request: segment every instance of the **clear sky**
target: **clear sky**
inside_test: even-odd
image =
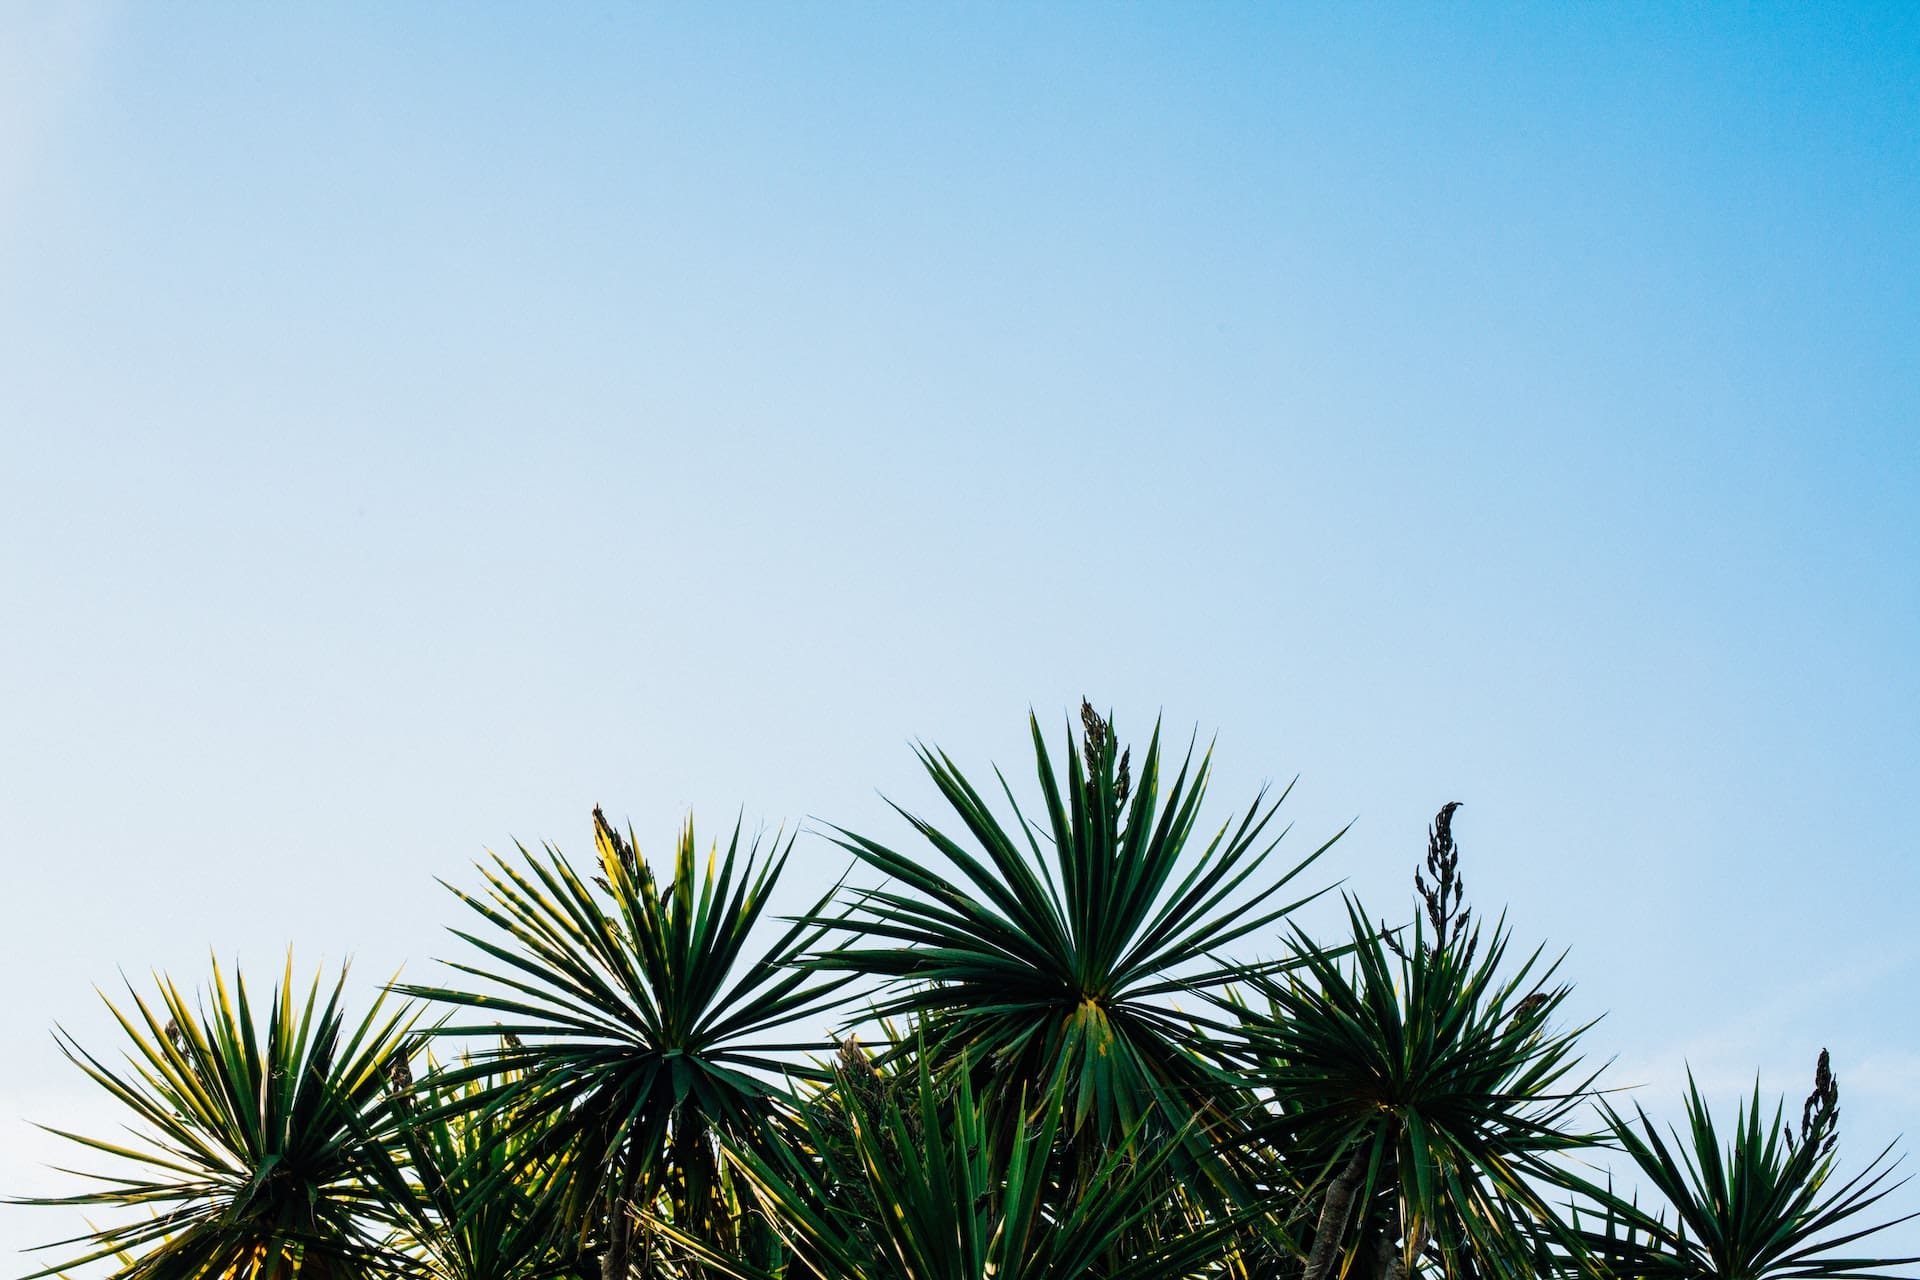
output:
[[[1660,1116],[1676,1116],[1685,1062],[1725,1101],[1754,1080],[1798,1106],[1820,1047],[1834,1050],[1849,1162],[1920,1126],[1920,837],[1920,8],[1911,5],[1161,6],[188,7],[24,3],[0,9],[0,620],[0,1193],[62,1188],[26,1118],[89,1127],[102,1115],[49,1037],[56,1019],[99,1048],[115,1045],[92,989],[161,969],[198,983],[212,951],[262,972],[292,944],[302,967],[353,957],[360,988],[450,954],[448,879],[515,837],[584,851],[596,801],[661,850],[689,807],[706,828],[833,822],[899,835],[878,796],[925,804],[909,740],[1024,771],[1026,710],[1061,730],[1083,692],[1141,736],[1155,719],[1218,740],[1217,816],[1294,774],[1298,850],[1358,816],[1330,869],[1382,914],[1402,914],[1428,817],[1455,798],[1468,894],[1486,915],[1506,905],[1519,941],[1565,947],[1592,1054]],[[0,1252],[55,1235],[57,1214],[0,1207]],[[796,895],[845,863],[821,837],[801,835]]]

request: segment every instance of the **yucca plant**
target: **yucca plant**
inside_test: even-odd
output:
[[[1591,1094],[1594,1074],[1581,1071],[1575,1049],[1582,1028],[1556,1032],[1548,1023],[1567,995],[1537,950],[1504,975],[1509,935],[1500,923],[1485,937],[1461,909],[1448,806],[1430,833],[1429,868],[1440,870],[1433,887],[1418,881],[1428,909],[1405,936],[1373,927],[1359,903],[1348,899],[1350,938],[1344,958],[1296,930],[1292,941],[1300,966],[1282,975],[1254,975],[1247,984],[1255,1000],[1239,1004],[1242,1070],[1266,1099],[1252,1127],[1301,1198],[1296,1227],[1310,1242],[1303,1280],[1344,1276],[1389,1280],[1406,1277],[1432,1250],[1448,1278],[1529,1272],[1562,1233],[1539,1185],[1555,1171],[1550,1157],[1592,1144],[1593,1137],[1570,1126],[1573,1113]]]
[[[967,1070],[939,1077],[923,1056],[908,1067],[910,1090],[874,1088],[842,1067],[838,1087],[798,1115],[794,1141],[765,1147],[727,1139],[726,1156],[746,1182],[791,1253],[783,1280],[1107,1280],[1176,1280],[1209,1274],[1234,1223],[1220,1218],[1185,1224],[1177,1214],[1167,1217],[1150,1247],[1124,1252],[1143,1220],[1168,1213],[1161,1173],[1177,1148],[1168,1143],[1145,1155],[1114,1151],[1088,1173],[1076,1174],[1063,1165],[1060,1132],[1067,1109],[1065,1077],[1016,1112],[1021,1121],[1010,1130],[990,1100],[975,1093]],[[772,1280],[772,1274],[662,1221],[656,1228],[690,1259],[738,1280]]]
[[[948,756],[921,747],[920,760],[966,833],[960,838],[900,809],[927,848],[906,852],[841,829],[841,844],[890,883],[851,895],[846,941],[814,960],[817,967],[884,980],[874,1008],[880,1016],[913,1022],[939,1068],[967,1058],[986,1093],[1034,1097],[1061,1079],[1069,1132],[1090,1132],[1104,1148],[1157,1112],[1162,1133],[1208,1107],[1217,1079],[1191,1047],[1200,1000],[1183,1012],[1174,1002],[1243,978],[1247,970],[1220,958],[1230,944],[1268,929],[1308,899],[1281,896],[1332,840],[1283,870],[1267,865],[1280,836],[1268,832],[1284,794],[1268,805],[1263,796],[1196,850],[1194,833],[1208,778],[1210,753],[1194,761],[1191,749],[1170,783],[1164,779],[1158,725],[1134,778],[1109,723],[1083,703],[1084,741],[1069,739],[1057,768],[1034,716],[1029,721],[1044,821],[1031,822],[996,769],[1012,820],[1005,823]]]
[[[1671,1145],[1637,1103],[1631,1118],[1606,1108],[1612,1139],[1631,1159],[1640,1176],[1666,1207],[1651,1210],[1604,1187],[1585,1187],[1605,1227],[1583,1233],[1586,1248],[1614,1274],[1648,1280],[1886,1280],[1887,1269],[1920,1262],[1916,1257],[1876,1258],[1852,1249],[1859,1241],[1913,1218],[1913,1214],[1861,1225],[1858,1219],[1905,1180],[1892,1181],[1891,1143],[1850,1179],[1836,1178],[1838,1087],[1825,1049],[1819,1054],[1814,1088],[1803,1106],[1798,1141],[1785,1120],[1783,1099],[1769,1115],[1763,1110],[1757,1083],[1746,1105],[1737,1111],[1731,1141],[1724,1140],[1704,1099],[1689,1074],[1685,1132],[1673,1132]]]
[[[580,1267],[580,1251],[554,1230],[533,1190],[538,1178],[526,1174],[530,1151],[542,1134],[538,1126],[511,1126],[505,1114],[477,1105],[478,1100],[507,1082],[504,1074],[491,1072],[453,1084],[429,1062],[425,1078],[416,1086],[406,1056],[395,1057],[390,1076],[398,1139],[408,1158],[409,1183],[415,1195],[393,1242],[417,1262],[424,1280],[535,1280],[571,1274]]]
[[[210,1001],[196,1001],[163,976],[153,1004],[129,986],[130,1007],[106,1002],[129,1041],[123,1066],[110,1065],[59,1032],[61,1049],[87,1076],[125,1106],[133,1139],[115,1141],[48,1129],[118,1163],[119,1171],[82,1174],[95,1185],[81,1193],[14,1202],[126,1210],[139,1216],[44,1248],[73,1250],[39,1277],[112,1259],[116,1280],[368,1280],[409,1266],[387,1241],[408,1193],[385,1086],[390,1065],[404,1050],[413,1012],[380,1001],[350,1025],[341,1006],[344,971],[323,1002],[318,977],[302,997],[295,990],[290,961],[266,1008],[256,1008],[239,973],[231,988],[216,963]]]
[[[483,987],[417,986],[406,990],[455,1012],[431,1030],[438,1036],[501,1035],[505,1045],[446,1072],[441,1085],[451,1090],[493,1076],[493,1080],[441,1108],[481,1113],[524,1153],[519,1165],[494,1179],[522,1178],[532,1189],[534,1214],[556,1222],[578,1245],[597,1248],[605,1280],[625,1280],[633,1253],[633,1210],[665,1204],[677,1226],[726,1246],[743,1230],[717,1164],[717,1137],[749,1141],[762,1130],[781,1095],[788,1051],[821,1048],[823,1040],[793,1038],[793,1024],[824,1016],[839,998],[840,978],[822,978],[795,963],[823,937],[823,924],[793,924],[757,954],[748,947],[791,848],[790,840],[767,857],[736,828],[723,854],[716,848],[701,867],[691,820],[682,830],[666,884],[596,808],[597,873],[583,878],[556,849],[492,860],[483,894],[454,893],[493,928],[487,933],[453,931],[483,954],[481,960],[449,965]]]

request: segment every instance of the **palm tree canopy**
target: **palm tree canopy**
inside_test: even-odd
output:
[[[431,1280],[535,1280],[567,1273],[578,1265],[578,1251],[558,1238],[532,1191],[532,1180],[518,1176],[542,1130],[510,1127],[506,1116],[475,1105],[475,1100],[503,1082],[494,1072],[452,1084],[430,1062],[428,1074],[416,1089],[408,1079],[394,1079],[398,1135],[409,1160],[415,1203],[403,1219],[398,1241]]]
[[[1668,1142],[1637,1103],[1631,1118],[1607,1107],[1611,1136],[1673,1214],[1672,1218],[1589,1183],[1581,1188],[1597,1206],[1604,1228],[1585,1233],[1584,1244],[1616,1271],[1655,1280],[1885,1280],[1889,1268],[1920,1262],[1920,1257],[1876,1258],[1849,1250],[1856,1242],[1917,1216],[1912,1214],[1862,1225],[1855,1220],[1905,1181],[1891,1179],[1898,1161],[1889,1161],[1890,1144],[1851,1179],[1835,1179],[1838,1091],[1824,1049],[1817,1066],[1815,1087],[1803,1110],[1799,1142],[1784,1121],[1784,1100],[1768,1115],[1763,1111],[1757,1083],[1746,1105],[1737,1111],[1731,1141],[1725,1140],[1690,1073],[1685,1101],[1686,1127]]]
[[[1095,1274],[1111,1280],[1180,1280],[1210,1272],[1232,1221],[1170,1222],[1147,1249],[1128,1250],[1140,1222],[1165,1210],[1163,1168],[1178,1148],[1166,1143],[1144,1158],[1114,1151],[1086,1176],[1072,1176],[1060,1157],[1066,1083],[1063,1076],[1032,1105],[1017,1108],[1018,1128],[1008,1130],[991,1100],[974,1092],[969,1071],[936,1076],[923,1056],[911,1067],[906,1090],[868,1090],[843,1069],[836,1089],[797,1115],[795,1141],[763,1148],[728,1138],[727,1158],[740,1171],[791,1251],[787,1280],[1072,1280]],[[698,1262],[741,1280],[771,1280],[767,1271],[720,1252],[666,1222],[652,1224]]]
[[[844,944],[815,958],[816,967],[877,977],[888,983],[874,1009],[880,1017],[915,1020],[937,1061],[953,1062],[962,1054],[1008,1089],[1035,1092],[1064,1077],[1074,1129],[1090,1120],[1111,1140],[1159,1106],[1176,1123],[1205,1101],[1212,1079],[1189,1045],[1198,1011],[1181,1013],[1170,1000],[1240,978],[1247,971],[1218,960],[1222,948],[1272,925],[1307,899],[1282,900],[1284,889],[1334,842],[1327,842],[1281,873],[1257,880],[1281,835],[1267,835],[1279,804],[1259,798],[1240,821],[1225,823],[1196,855],[1191,844],[1209,774],[1210,752],[1195,763],[1190,749],[1170,784],[1164,782],[1158,724],[1139,768],[1137,786],[1107,722],[1083,705],[1085,754],[1069,739],[1057,770],[1034,716],[1029,721],[1045,822],[1029,822],[1000,772],[994,771],[1013,818],[1005,825],[949,756],[921,747],[918,757],[966,833],[961,839],[895,806],[952,873],[868,837],[839,830],[842,846],[893,884],[852,895]]]
[[[19,1203],[138,1209],[144,1217],[44,1247],[82,1246],[76,1255],[35,1274],[41,1277],[109,1258],[118,1260],[117,1280],[277,1280],[303,1275],[329,1280],[376,1276],[406,1262],[385,1245],[395,1206],[408,1198],[386,1090],[391,1062],[405,1056],[412,1011],[377,1003],[350,1027],[341,1006],[344,971],[322,1005],[318,977],[301,999],[295,992],[290,959],[266,1009],[255,1009],[242,974],[230,986],[216,963],[210,1003],[199,1005],[163,976],[156,1007],[130,988],[131,1009],[106,1002],[131,1043],[122,1068],[108,1065],[60,1032],[61,1048],[83,1072],[129,1110],[139,1140],[132,1144],[49,1130],[126,1165],[125,1172],[84,1174],[97,1185],[79,1194]]]
[[[1409,946],[1373,926],[1359,902],[1347,900],[1351,939],[1344,958],[1295,930],[1299,967],[1281,975],[1255,975],[1248,985],[1261,1002],[1237,1004],[1244,1073],[1270,1100],[1258,1135],[1290,1166],[1297,1185],[1341,1201],[1320,1220],[1310,1275],[1330,1274],[1335,1258],[1366,1269],[1365,1247],[1401,1257],[1401,1274],[1416,1266],[1428,1240],[1438,1245],[1449,1272],[1476,1265],[1490,1271],[1527,1268],[1540,1255],[1537,1231],[1555,1217],[1532,1183],[1551,1172],[1545,1157],[1591,1144],[1592,1138],[1567,1127],[1571,1114],[1590,1095],[1594,1074],[1581,1072],[1573,1046],[1583,1028],[1556,1032],[1547,1025],[1568,989],[1549,987],[1555,966],[1541,968],[1538,950],[1502,978],[1509,937],[1502,921],[1484,941],[1478,926],[1437,946],[1416,918]]]
[[[696,1216],[711,1207],[718,1186],[708,1132],[752,1134],[758,1130],[780,1090],[781,1052],[822,1042],[782,1040],[793,1023],[822,1015],[836,1004],[840,979],[823,979],[795,963],[822,935],[824,926],[794,923],[758,954],[747,948],[791,848],[790,840],[764,859],[736,826],[723,854],[716,848],[700,867],[692,821],[681,830],[667,884],[596,809],[597,874],[586,880],[550,845],[540,856],[521,848],[518,863],[495,855],[483,895],[452,891],[494,929],[490,934],[454,930],[485,958],[449,966],[483,983],[480,992],[445,986],[407,987],[407,992],[458,1011],[433,1031],[440,1036],[499,1035],[505,1045],[445,1074],[444,1087],[493,1079],[446,1105],[492,1113],[527,1156],[516,1174],[537,1184],[540,1209],[580,1233],[620,1222],[625,1210],[607,1200],[666,1192]]]

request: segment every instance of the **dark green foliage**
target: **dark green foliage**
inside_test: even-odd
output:
[[[945,755],[922,749],[921,761],[967,834],[964,840],[900,811],[953,877],[927,864],[926,851],[901,852],[864,836],[841,832],[843,847],[895,883],[854,896],[849,941],[815,960],[818,967],[883,979],[878,1014],[912,1021],[939,1065],[967,1056],[988,1092],[1034,1096],[1062,1078],[1073,1130],[1090,1122],[1110,1142],[1159,1109],[1167,1124],[1178,1124],[1210,1099],[1214,1079],[1193,1049],[1195,1009],[1182,1014],[1172,1002],[1244,977],[1249,969],[1220,959],[1232,943],[1269,928],[1301,903],[1279,896],[1333,841],[1294,865],[1256,881],[1279,837],[1266,834],[1279,804],[1256,803],[1238,823],[1228,822],[1198,851],[1192,847],[1210,761],[1185,759],[1170,784],[1164,783],[1157,726],[1134,784],[1107,724],[1087,708],[1086,756],[1068,739],[1059,770],[1030,716],[1035,765],[1046,811],[1037,832],[995,771],[1014,820],[1004,826],[978,790]]]
[[[582,874],[554,849],[491,860],[478,892],[454,891],[486,924],[456,933],[478,953],[451,965],[467,984],[397,988],[432,1002],[442,1020],[415,1033],[413,1008],[376,1006],[354,1024],[317,982],[298,999],[288,972],[262,1009],[217,970],[204,1007],[162,979],[159,1003],[111,1009],[132,1045],[112,1069],[61,1034],[65,1053],[129,1112],[134,1138],[65,1137],[120,1165],[77,1194],[28,1202],[127,1211],[127,1219],[52,1246],[63,1260],[29,1279],[89,1266],[121,1280],[594,1280],[1318,1280],[1898,1280],[1861,1242],[1890,1225],[1875,1208],[1898,1187],[1888,1147],[1851,1179],[1836,1173],[1839,1088],[1824,1052],[1796,1128],[1753,1095],[1725,1141],[1690,1081],[1686,1133],[1664,1136],[1636,1106],[1630,1118],[1598,1098],[1576,1048],[1587,1027],[1555,1024],[1568,993],[1540,951],[1512,954],[1504,916],[1486,929],[1467,907],[1450,803],[1435,815],[1411,925],[1389,930],[1348,898],[1346,937],[1324,946],[1298,927],[1290,885],[1331,846],[1275,869],[1277,800],[1200,834],[1209,757],[1188,755],[1166,780],[1157,728],[1136,770],[1108,721],[1083,704],[1079,740],[1051,755],[1029,716],[1042,820],[1030,822],[997,772],[1005,822],[944,754],[919,753],[959,828],[907,817],[920,843],[905,851],[841,830],[837,838],[883,885],[827,894],[795,920],[767,921],[769,896],[793,846],[731,840],[700,863],[689,822],[663,881],[596,809],[596,867]],[[880,1024],[877,1055],[824,1034],[861,978]],[[1611,1148],[1626,1154],[1649,1208],[1585,1172]],[[443,1068],[421,1053],[426,1036],[466,1051]]]
[[[1838,1090],[1824,1049],[1818,1061],[1815,1087],[1803,1107],[1798,1141],[1784,1121],[1784,1101],[1764,1114],[1757,1084],[1746,1106],[1737,1112],[1731,1141],[1725,1141],[1691,1076],[1685,1102],[1687,1128],[1669,1143],[1638,1105],[1631,1119],[1608,1108],[1611,1136],[1667,1207],[1653,1212],[1598,1186],[1587,1186],[1604,1226],[1585,1235],[1587,1247],[1617,1273],[1654,1280],[1884,1280],[1887,1268],[1920,1262],[1920,1258],[1876,1258],[1849,1247],[1914,1215],[1863,1224],[1855,1220],[1896,1188],[1888,1146],[1851,1179],[1835,1178]]]
[[[504,1113],[476,1104],[507,1081],[493,1072],[452,1084],[444,1073],[430,1072],[416,1093],[404,1058],[398,1058],[391,1080],[400,1142],[409,1157],[414,1195],[398,1241],[434,1280],[539,1280],[576,1271],[582,1264],[578,1249],[556,1231],[534,1192],[538,1179],[522,1175],[543,1134],[537,1125],[512,1125]]]
[[[130,1143],[49,1130],[123,1163],[127,1172],[86,1174],[96,1185],[79,1194],[24,1203],[134,1209],[146,1216],[46,1248],[77,1247],[40,1276],[113,1258],[120,1280],[288,1280],[357,1280],[405,1268],[407,1262],[387,1244],[387,1231],[408,1194],[386,1092],[390,1063],[403,1053],[410,1012],[376,1006],[350,1027],[340,1006],[344,973],[322,1005],[317,978],[302,1000],[295,994],[290,962],[266,1009],[255,1008],[240,977],[231,990],[215,964],[210,1005],[196,1004],[168,979],[160,979],[158,1009],[129,988],[133,1009],[107,1005],[131,1043],[123,1068],[110,1067],[62,1034],[61,1047],[86,1075],[126,1107],[140,1134]]]
[[[1009,1128],[990,1101],[974,1093],[969,1071],[957,1071],[945,1085],[921,1056],[908,1091],[890,1090],[842,1066],[838,1089],[799,1116],[796,1141],[769,1147],[727,1140],[726,1151],[778,1227],[795,1260],[787,1276],[835,1280],[1074,1280],[1095,1275],[1114,1280],[1174,1280],[1206,1273],[1232,1223],[1217,1221],[1169,1230],[1148,1249],[1113,1257],[1141,1221],[1163,1208],[1161,1169],[1176,1149],[1171,1143],[1142,1158],[1116,1151],[1069,1188],[1060,1131],[1067,1108],[1064,1079],[1016,1111],[1017,1124]],[[659,1228],[694,1257],[739,1280],[766,1280],[766,1274],[663,1222]]]
[[[834,1005],[839,980],[823,980],[795,963],[823,934],[820,926],[793,925],[757,955],[746,948],[792,845],[762,862],[736,829],[724,854],[711,854],[700,873],[691,823],[680,833],[670,881],[663,888],[633,847],[595,811],[599,874],[585,882],[556,850],[493,861],[484,897],[454,892],[496,930],[492,935],[455,931],[492,962],[450,966],[482,982],[483,990],[410,986],[408,992],[469,1015],[433,1028],[441,1036],[500,1034],[506,1045],[446,1074],[448,1088],[493,1077],[484,1087],[450,1105],[494,1114],[503,1134],[524,1147],[522,1163],[500,1174],[527,1180],[539,1214],[561,1223],[581,1241],[596,1240],[616,1274],[624,1269],[631,1209],[665,1199],[681,1226],[726,1237],[736,1225],[717,1161],[716,1137],[758,1135],[775,1112],[786,1050],[816,1046],[787,1040],[792,1024],[821,1016]]]
[[[1483,950],[1479,929],[1452,933],[1438,946],[1417,918],[1409,946],[1371,927],[1359,905],[1349,900],[1350,941],[1342,957],[1295,930],[1299,968],[1282,975],[1254,975],[1247,984],[1259,1002],[1239,1005],[1244,1073],[1269,1099],[1256,1134],[1302,1189],[1300,1227],[1313,1235],[1306,1276],[1406,1274],[1433,1245],[1447,1276],[1526,1270],[1537,1259],[1539,1235],[1555,1218],[1534,1184],[1554,1171],[1546,1158],[1592,1144],[1589,1136],[1569,1127],[1574,1112],[1589,1095],[1592,1075],[1579,1072],[1575,1031],[1554,1032],[1548,1022],[1565,997],[1536,952],[1503,977],[1508,936],[1498,925]]]

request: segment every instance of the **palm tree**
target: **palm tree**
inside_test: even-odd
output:
[[[1191,847],[1211,761],[1188,754],[1169,786],[1163,782],[1157,724],[1135,783],[1110,725],[1083,702],[1084,751],[1069,740],[1057,770],[1034,717],[1028,718],[1046,821],[1031,823],[996,770],[1013,818],[1006,826],[948,756],[922,747],[920,760],[967,834],[962,840],[900,809],[916,833],[955,874],[942,874],[921,851],[905,852],[841,829],[842,846],[893,884],[851,895],[847,942],[815,959],[817,967],[882,979],[876,1014],[913,1022],[937,1068],[969,1060],[984,1091],[1006,1098],[1036,1097],[1062,1079],[1071,1132],[1087,1131],[1104,1149],[1157,1111],[1164,1131],[1205,1107],[1220,1082],[1191,1046],[1198,1009],[1181,1012],[1172,1001],[1245,977],[1246,969],[1217,958],[1234,942],[1267,928],[1302,904],[1279,896],[1333,841],[1266,881],[1256,883],[1281,835],[1266,834],[1284,794],[1268,806],[1260,796],[1237,824],[1229,820],[1197,853]]]
[[[1311,1239],[1303,1280],[1344,1276],[1404,1280],[1433,1248],[1448,1278],[1531,1271],[1542,1256],[1543,1240],[1558,1238],[1557,1217],[1535,1185],[1554,1171],[1548,1157],[1591,1144],[1591,1137],[1567,1127],[1572,1113],[1591,1093],[1593,1074],[1580,1074],[1574,1043],[1583,1028],[1557,1032],[1548,1025],[1568,989],[1550,986],[1555,966],[1541,968],[1538,950],[1502,979],[1509,935],[1501,923],[1485,938],[1462,910],[1447,807],[1430,833],[1429,869],[1438,871],[1434,887],[1417,880],[1428,908],[1426,921],[1416,918],[1408,946],[1393,933],[1374,928],[1358,902],[1347,900],[1351,934],[1344,958],[1294,930],[1299,967],[1283,975],[1253,974],[1247,985],[1264,1004],[1239,1003],[1241,1070],[1266,1101],[1253,1129],[1274,1158],[1277,1181],[1291,1181],[1300,1196],[1297,1228]]]
[[[1065,1077],[1017,1112],[1019,1123],[1010,1130],[989,1100],[976,1094],[964,1069],[943,1083],[923,1056],[910,1070],[906,1088],[868,1088],[843,1057],[837,1089],[798,1113],[795,1141],[766,1147],[725,1139],[726,1157],[750,1186],[791,1253],[786,1280],[1076,1280],[1094,1274],[1109,1280],[1177,1280],[1210,1272],[1232,1221],[1217,1220],[1163,1229],[1151,1247],[1117,1254],[1143,1221],[1165,1211],[1162,1172],[1178,1148],[1169,1143],[1142,1157],[1112,1152],[1086,1176],[1065,1167],[1060,1132],[1067,1106]],[[740,1280],[771,1280],[773,1273],[662,1222],[657,1229],[695,1261]]]
[[[533,1192],[534,1179],[519,1176],[541,1131],[537,1126],[511,1130],[506,1115],[477,1106],[477,1100],[505,1082],[501,1074],[488,1073],[452,1085],[430,1064],[426,1078],[416,1087],[404,1058],[396,1058],[390,1079],[399,1138],[407,1155],[414,1197],[399,1219],[402,1224],[395,1243],[418,1262],[424,1280],[538,1280],[572,1273],[579,1266],[579,1253],[553,1230]]]
[[[1653,1280],[1884,1280],[1884,1268],[1920,1262],[1920,1257],[1876,1258],[1849,1250],[1856,1242],[1919,1215],[1911,1214],[1862,1226],[1854,1220],[1902,1183],[1888,1181],[1898,1161],[1888,1162],[1891,1143],[1850,1180],[1835,1178],[1839,1090],[1825,1049],[1819,1054],[1814,1088],[1802,1108],[1799,1141],[1784,1121],[1784,1101],[1768,1117],[1763,1113],[1757,1084],[1746,1106],[1737,1112],[1732,1140],[1724,1144],[1709,1109],[1690,1075],[1685,1103],[1687,1124],[1671,1146],[1637,1104],[1632,1119],[1606,1109],[1612,1138],[1674,1215],[1648,1210],[1601,1187],[1585,1186],[1605,1223],[1603,1230],[1584,1232],[1583,1244],[1615,1273]]]
[[[598,874],[585,881],[551,845],[539,856],[521,848],[518,863],[494,856],[484,896],[453,891],[493,928],[488,934],[454,931],[485,957],[449,966],[484,983],[484,991],[418,985],[406,991],[463,1013],[431,1029],[438,1036],[500,1035],[505,1046],[446,1072],[440,1086],[451,1090],[493,1076],[484,1086],[446,1101],[441,1108],[484,1114],[524,1153],[517,1166],[494,1179],[523,1178],[533,1190],[532,1212],[598,1249],[604,1280],[626,1280],[634,1245],[634,1209],[666,1203],[677,1226],[726,1245],[753,1225],[738,1221],[718,1163],[715,1138],[732,1135],[744,1141],[761,1132],[783,1091],[776,1078],[790,1066],[779,1054],[818,1043],[779,1040],[790,1025],[833,1009],[842,982],[813,975],[795,963],[823,937],[825,925],[795,923],[756,956],[746,950],[791,848],[790,840],[763,861],[756,841],[744,846],[737,825],[724,853],[711,852],[701,875],[691,821],[681,830],[670,880],[661,887],[651,868],[596,808],[594,816]]]
[[[1054,755],[1029,716],[1043,811],[1031,822],[996,772],[1006,806],[990,805],[944,753],[918,753],[960,826],[951,833],[904,812],[921,844],[898,850],[838,828],[838,840],[886,883],[848,895],[838,885],[760,944],[756,937],[793,844],[731,838],[700,861],[690,820],[663,879],[595,809],[596,865],[578,870],[552,846],[482,865],[483,888],[454,893],[486,923],[453,932],[473,949],[445,986],[391,986],[442,1008],[438,1024],[385,997],[354,1022],[342,1012],[343,981],[296,991],[290,966],[262,1006],[215,966],[209,994],[192,998],[161,977],[158,997],[107,1005],[130,1041],[122,1066],[57,1033],[65,1054],[130,1111],[132,1140],[59,1134],[116,1164],[75,1195],[12,1202],[129,1210],[136,1218],[48,1246],[64,1259],[27,1280],[100,1263],[117,1280],[565,1280],[727,1276],[742,1280],[1407,1280],[1897,1280],[1885,1271],[1920,1260],[1862,1257],[1859,1242],[1894,1224],[1870,1212],[1899,1185],[1886,1148],[1851,1179],[1835,1172],[1838,1091],[1824,1051],[1796,1133],[1752,1095],[1725,1142],[1690,1080],[1684,1136],[1600,1104],[1601,1133],[1574,1124],[1595,1093],[1572,1030],[1554,1023],[1569,993],[1541,952],[1512,953],[1505,919],[1479,926],[1465,906],[1449,804],[1434,818],[1414,922],[1389,930],[1349,897],[1346,936],[1322,946],[1289,917],[1306,900],[1287,889],[1334,841],[1275,871],[1277,798],[1197,836],[1211,757],[1191,750],[1166,781],[1157,726],[1136,775],[1108,722],[1083,703],[1081,737]],[[886,1048],[871,1057],[849,1036],[830,1063],[792,1055],[830,1048],[792,1028],[838,1016],[858,979],[869,978]],[[1623,1149],[1659,1202],[1648,1209],[1574,1172],[1566,1156],[1610,1145]],[[446,1066],[415,1067],[425,1037],[490,1039]],[[1288,930],[1279,960],[1237,963],[1230,950],[1276,925]]]
[[[393,1208],[407,1193],[385,1087],[390,1065],[404,1050],[413,1013],[378,1002],[350,1027],[340,1005],[345,972],[322,1005],[318,977],[301,1000],[295,993],[290,960],[266,1010],[256,1010],[238,973],[231,990],[216,963],[210,1004],[197,1003],[162,976],[157,1007],[129,988],[131,1007],[107,1006],[131,1041],[124,1067],[109,1066],[60,1031],[61,1050],[90,1078],[128,1108],[137,1138],[129,1144],[50,1129],[93,1152],[124,1162],[122,1172],[86,1174],[97,1185],[77,1194],[15,1202],[143,1210],[145,1217],[43,1247],[77,1250],[38,1277],[112,1258],[116,1280],[371,1280],[407,1263],[386,1244]]]

